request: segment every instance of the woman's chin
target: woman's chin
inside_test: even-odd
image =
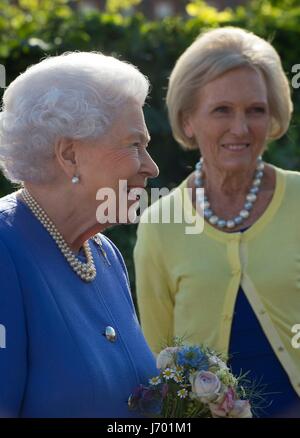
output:
[[[223,169],[232,172],[240,171],[246,169],[244,170],[249,170],[249,166],[250,167],[254,165],[255,167],[256,160],[252,158],[254,157],[248,153],[248,151],[240,151],[238,152],[231,152],[225,156],[223,154],[222,156],[220,164]]]

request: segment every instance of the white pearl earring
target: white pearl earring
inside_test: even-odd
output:
[[[75,175],[75,176],[72,177],[72,183],[74,184],[78,184],[80,180],[80,178],[79,177]]]

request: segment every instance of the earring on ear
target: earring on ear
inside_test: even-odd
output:
[[[77,175],[73,176],[71,181],[72,181],[73,184],[78,184],[80,180],[79,176],[75,176]]]

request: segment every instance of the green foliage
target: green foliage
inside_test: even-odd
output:
[[[58,54],[71,50],[97,50],[130,61],[139,67],[149,78],[152,85],[151,95],[145,108],[145,117],[152,139],[150,150],[160,169],[160,175],[154,185],[174,187],[190,172],[197,155],[195,152],[184,152],[173,140],[167,118],[165,99],[168,78],[177,58],[202,30],[214,27],[228,25],[240,26],[270,40],[279,52],[290,81],[292,77],[292,65],[300,63],[300,0],[254,0],[246,7],[241,6],[234,10],[217,11],[200,0],[191,1],[187,8],[190,18],[175,17],[157,21],[149,21],[139,13],[129,18],[107,12],[118,6],[118,12],[124,6],[138,1],[108,2],[105,14],[98,11],[83,11],[76,7],[78,1],[58,0],[21,0],[13,3],[7,0],[0,0],[0,63],[6,66],[7,85],[22,71],[45,56]],[[293,120],[288,135],[278,141],[272,143],[264,156],[267,160],[281,167],[300,170],[300,88],[292,90],[295,109]],[[125,256],[130,275],[133,283],[132,249],[135,241],[135,226],[130,226],[125,233],[123,227],[112,228],[108,233],[118,245]],[[7,193],[13,188],[2,178],[0,182],[0,195]]]
[[[224,11],[220,12],[214,7],[207,5],[204,0],[195,0],[188,3],[186,9],[187,13],[191,16],[200,18],[203,22],[207,21],[210,26],[218,26],[223,23],[225,23],[232,20],[234,13],[230,8],[226,8]]]
[[[113,14],[128,10],[129,9],[140,4],[142,0],[107,0],[106,3],[106,11]]]

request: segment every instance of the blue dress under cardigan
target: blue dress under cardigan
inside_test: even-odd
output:
[[[263,396],[264,400],[261,407],[258,411],[258,415],[263,418],[273,417],[290,416],[300,418],[300,400],[290,383],[288,377],[281,364],[277,358],[267,338],[264,333],[256,316],[241,286],[238,292],[234,311],[229,348],[229,364],[234,374],[239,375],[242,369],[243,373],[250,371],[246,378],[252,381],[261,381],[261,388],[265,385],[262,392],[271,393]]]
[[[24,203],[12,194],[0,199],[0,325],[5,328],[6,338],[0,349],[0,417],[132,417],[138,414],[128,411],[127,402],[128,396],[138,384],[147,382],[150,377],[157,374],[154,358],[143,337],[135,312],[129,289],[127,273],[123,260],[118,250],[106,237],[101,236],[111,267],[107,264],[97,244],[90,242],[97,272],[96,279],[90,283],[83,282],[71,269],[53,240]],[[115,342],[109,341],[104,335],[106,326],[111,326],[115,329],[117,337]]]

